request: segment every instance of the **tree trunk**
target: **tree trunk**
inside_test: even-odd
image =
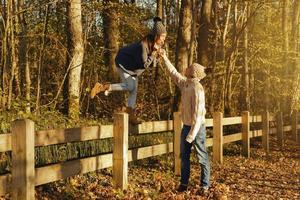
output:
[[[287,60],[287,56],[289,47],[289,43],[288,30],[288,2],[290,1],[286,0],[283,0],[282,21],[282,30],[283,38],[283,42],[284,62]]]
[[[208,39],[209,33],[210,20],[211,16],[212,4],[212,0],[202,0],[201,14],[200,23],[199,33],[198,40],[198,62],[204,66],[209,66],[209,43]]]
[[[222,55],[222,60],[224,63],[224,67],[226,63],[226,40],[229,27],[229,23],[230,15],[232,4],[232,0],[228,0],[227,5],[227,12],[224,27],[222,35],[222,51],[221,57]],[[223,77],[222,81],[222,85],[223,89],[221,90],[222,92],[221,96],[220,105],[221,110],[225,110],[225,101],[226,91],[227,77],[228,67],[226,67],[225,74]]]
[[[295,105],[297,101],[297,92],[298,82],[299,72],[298,68],[300,63],[300,49],[298,48],[300,34],[300,2],[299,0],[297,1],[298,0],[294,1],[293,8],[294,6],[292,21],[292,31],[291,35],[292,39],[292,43],[291,47],[293,52],[293,62],[292,71],[293,73],[289,72],[294,75],[292,75],[293,80],[291,84],[291,88],[293,92],[291,94],[291,110],[293,110]]]
[[[26,113],[30,113],[31,112],[31,108],[30,104],[31,96],[30,98],[31,94],[30,89],[31,85],[30,70],[29,61],[29,57],[27,53],[26,54],[26,59],[27,57],[26,61],[25,72],[26,90],[25,92],[27,104],[26,105]]]
[[[287,0],[283,0],[282,15],[282,28],[283,42],[282,51],[283,49],[283,53],[282,72],[283,78],[281,83],[283,87],[286,86],[286,81],[288,73],[288,54],[289,46],[288,27],[288,5],[289,1]],[[283,113],[284,114],[288,112],[288,96],[283,95],[281,98],[281,110]]]
[[[104,59],[106,67],[108,67],[108,76],[110,81],[114,82],[118,80],[118,76],[117,69],[115,65],[115,58],[119,47],[118,43],[119,35],[119,26],[117,13],[115,10],[114,5],[115,5],[119,4],[117,0],[105,0],[105,8],[103,12],[104,40],[105,51],[104,52]]]
[[[163,17],[163,0],[157,0],[157,4],[156,15],[162,19]]]
[[[177,36],[176,46],[176,50],[175,65],[179,72],[183,72],[188,66],[188,62],[190,46],[191,35],[192,13],[192,0],[182,0],[181,5],[179,21],[179,26]],[[179,90],[177,87],[175,93],[174,103],[173,107],[176,112],[177,112],[180,101]]]
[[[166,27],[168,33],[169,28],[171,25],[171,20],[172,20],[170,16],[171,16],[171,4],[176,1],[170,2],[167,0],[163,0],[163,11],[162,19]],[[172,81],[170,76],[167,76],[167,84],[170,96],[171,97],[175,96],[174,95],[174,93],[172,85]],[[168,111],[169,115],[168,118],[170,119],[172,116],[173,111],[173,107],[174,103],[173,104],[174,98],[170,98],[169,101]],[[165,42],[164,47],[167,53],[169,52],[169,44],[168,40],[165,40]],[[159,64],[161,64],[160,61]]]
[[[19,30],[20,28],[19,35],[20,40],[19,51],[19,66],[20,70],[19,71],[21,75],[21,86],[26,85],[25,90],[24,92],[24,88],[21,92],[23,94],[25,93],[27,104],[26,102],[26,107],[25,109],[28,114],[30,111],[30,72],[29,65],[27,57],[28,56],[27,49],[27,33],[25,17],[24,12],[20,12],[24,9],[25,9],[25,5],[24,0],[19,0],[19,3],[17,8],[18,12]]]
[[[225,79],[224,90],[224,95],[225,95],[223,100],[224,102],[224,112],[225,116],[232,116],[232,78],[236,57],[235,52],[231,52],[230,56],[228,58],[226,69]]]
[[[67,4],[67,18],[69,25],[70,30],[68,35],[71,41],[71,46],[69,47],[70,57],[70,69],[68,79],[68,98],[69,102],[68,107],[68,114],[70,118],[75,119],[79,118],[80,107],[79,103],[80,97],[80,88],[81,72],[83,61],[84,52],[83,35],[81,15],[81,0],[70,0]]]
[[[177,35],[176,48],[176,54],[175,65],[179,72],[183,72],[188,66],[188,54],[190,47],[191,34],[192,14],[192,1],[190,0],[182,0],[182,4],[180,14],[179,26]]]
[[[197,30],[197,19],[199,12],[200,2],[199,0],[192,0],[192,19],[191,36],[190,45],[189,58],[188,65],[192,64],[194,59],[195,50],[196,44],[196,36],[198,31]]]
[[[2,64],[1,73],[2,80],[1,83],[1,105],[2,109],[6,109],[8,98],[9,74],[8,76],[8,70],[10,54],[9,49],[9,44],[8,40],[9,34],[9,23],[10,19],[9,2],[3,2],[3,6],[2,10],[3,16],[2,14],[3,19],[3,23],[5,23],[5,26],[0,26],[3,27],[3,33],[1,49],[1,66]]]
[[[16,82],[17,94],[19,93],[19,89],[20,87],[18,78],[17,74],[18,52],[17,53],[18,40],[15,35],[16,22],[13,17],[14,13],[14,4],[13,0],[10,0],[9,7],[9,16],[10,14],[9,21],[10,32],[11,46],[11,75],[9,81],[8,100],[8,109],[10,109],[12,100],[13,92],[13,86],[14,78]]]
[[[225,116],[232,116],[233,109],[232,104],[232,78],[234,70],[237,57],[238,45],[237,31],[238,21],[238,13],[237,4],[236,0],[233,0],[234,8],[233,19],[232,17],[233,22],[232,39],[232,43],[231,47],[228,52],[227,64],[226,68],[224,92],[224,110]]]
[[[264,105],[263,107],[264,111],[270,111],[271,100],[270,97],[270,90],[271,86],[270,81],[270,65],[267,65],[266,70],[265,76],[262,78],[267,81],[266,82],[264,89]],[[267,9],[266,7],[266,18],[265,23],[266,25],[264,31],[267,31],[267,28],[271,21],[271,10],[269,6]],[[251,71],[251,82],[253,86],[252,85],[253,97],[253,102],[255,99],[255,90],[254,73],[252,69]]]
[[[21,83],[22,79],[20,79],[20,73],[22,69],[22,66],[24,70],[24,65],[21,64],[25,63],[25,54],[23,50],[26,50],[23,39],[26,39],[26,37],[23,37],[24,31],[23,21],[22,15],[23,17],[23,13],[19,12],[24,3],[22,0],[13,0],[14,23],[15,35],[15,51],[14,49],[15,55],[15,59],[16,67],[14,71],[14,75],[16,92],[16,97],[19,97],[21,94]]]
[[[214,27],[213,46],[213,55],[212,59],[211,78],[211,86],[210,88],[211,92],[210,97],[210,101],[209,108],[210,114],[212,114],[214,113],[215,95],[214,96],[215,90],[215,74],[217,59],[218,41],[219,35],[218,33],[219,29],[218,18],[219,14],[218,9],[218,0],[214,0],[213,3],[213,11],[214,15],[213,22]]]
[[[242,71],[242,78],[240,94],[240,112],[245,111],[249,111],[250,109],[249,89],[249,78],[248,53],[248,26],[247,24],[244,30],[244,42],[243,40],[244,48],[244,59]],[[247,20],[249,16],[249,3],[247,2],[245,2],[246,15],[245,20]]]
[[[35,111],[37,115],[40,113],[40,109],[41,91],[42,73],[43,71],[42,66],[43,68],[43,62],[45,43],[47,31],[48,17],[49,7],[47,4],[46,8],[46,12],[43,27],[43,33],[41,37],[41,46],[39,52],[38,69],[38,75],[37,88],[36,105],[36,111]]]
[[[175,27],[178,27],[180,22],[180,16],[182,4],[181,6],[182,3],[181,2],[186,0],[176,0],[173,2],[177,5],[174,6],[176,6],[175,10],[176,9],[174,17],[175,17],[174,21]]]
[[[63,114],[67,116],[68,115],[69,103],[69,94],[68,90],[69,80],[69,72],[71,63],[71,59],[72,59],[69,51],[67,51],[66,54],[66,58],[65,62],[64,73],[65,81],[63,81],[63,99],[61,111]],[[66,38],[67,48],[68,50],[72,49],[72,40],[70,34],[70,29],[71,31],[70,25],[69,18],[68,20],[69,6],[69,0],[66,3],[65,1],[65,5],[67,9],[65,15],[66,16],[65,27]],[[97,76],[97,72],[93,73]]]
[[[227,11],[225,23],[223,32],[222,37],[222,54],[223,60],[225,63],[226,53],[226,45],[225,47],[226,39],[228,31],[229,22],[231,9],[232,4],[232,0],[228,0],[227,5],[228,5],[227,7]]]
[[[294,3],[293,8],[294,8],[293,12],[292,29],[292,35],[291,33],[292,41],[292,45],[291,45],[293,50],[296,55],[299,53],[298,45],[300,41],[299,40],[300,32],[299,34],[300,27],[300,2],[299,0],[295,0]]]

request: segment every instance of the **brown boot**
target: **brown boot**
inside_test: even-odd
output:
[[[142,123],[142,120],[138,119],[135,114],[135,110],[133,108],[129,107],[128,108],[127,106],[126,111],[129,115],[129,123],[133,125],[137,125]]]
[[[93,88],[92,89],[90,95],[92,99],[97,95],[95,94],[101,93],[99,92],[103,92],[109,90],[110,86],[110,83],[106,83],[102,84],[98,82],[97,82]]]

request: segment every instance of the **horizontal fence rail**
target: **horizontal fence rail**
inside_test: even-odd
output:
[[[224,125],[228,125],[241,124],[242,122],[242,118],[240,117],[231,117],[227,118],[223,118],[222,120],[222,124]]]
[[[61,144],[74,142],[78,142],[92,140],[104,139],[113,137],[113,125],[100,125],[98,126],[84,127],[80,128],[60,129],[48,130],[36,131],[35,136],[35,146],[45,146],[57,144]],[[161,132],[173,131],[173,120],[169,120],[167,121],[159,121],[145,122],[137,126],[137,128],[134,127],[130,130],[132,135],[137,134],[143,134]],[[11,144],[11,134],[9,133],[7,134],[0,134],[0,152],[12,151]]]

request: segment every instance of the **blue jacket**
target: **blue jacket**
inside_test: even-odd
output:
[[[127,70],[134,72],[137,70],[142,70],[147,68],[152,64],[155,59],[155,57],[150,55],[152,54],[151,53],[146,42],[141,41],[134,43],[124,47],[119,50],[115,59],[116,65],[118,68],[120,63],[120,65],[121,65]]]

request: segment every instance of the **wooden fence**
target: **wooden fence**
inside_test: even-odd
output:
[[[128,133],[134,131],[128,128],[128,115],[124,113],[116,113],[114,116],[114,124],[77,128],[52,130],[38,131],[34,132],[34,123],[30,120],[17,120],[12,123],[12,134],[0,134],[0,152],[12,151],[12,167],[11,174],[7,174],[0,176],[0,195],[4,195],[8,192],[12,194],[12,199],[34,199],[34,187],[76,175],[81,174],[109,167],[113,167],[113,178],[115,186],[124,189],[127,187],[127,180],[128,162],[171,152],[174,150],[174,168],[175,174],[180,175],[180,136],[182,124],[179,112],[174,113],[174,120],[146,122],[139,125],[135,131],[138,134],[172,131],[174,132],[173,143],[169,143],[150,146],[132,149],[128,150]],[[259,116],[250,116],[248,112],[243,112],[241,117],[236,117],[224,118],[221,112],[215,112],[212,119],[206,119],[206,127],[213,127],[213,138],[207,138],[207,147],[213,146],[213,161],[221,164],[223,161],[223,144],[229,143],[242,140],[242,154],[248,158],[250,155],[250,138],[262,136],[263,147],[268,155],[269,151],[269,133],[277,133],[278,145],[284,146],[284,132],[292,131],[293,139],[299,142],[297,130],[300,126],[297,119],[297,112],[294,112],[290,125],[284,126],[281,112],[277,116],[273,116],[266,112]],[[95,156],[37,168],[34,165],[34,148],[38,146],[43,146],[73,142],[110,138],[113,137],[113,153]],[[235,124],[242,124],[242,129],[240,133],[223,136],[223,126]],[[262,130],[250,130],[250,123],[262,123]],[[270,128],[270,122],[276,123],[276,128]]]

